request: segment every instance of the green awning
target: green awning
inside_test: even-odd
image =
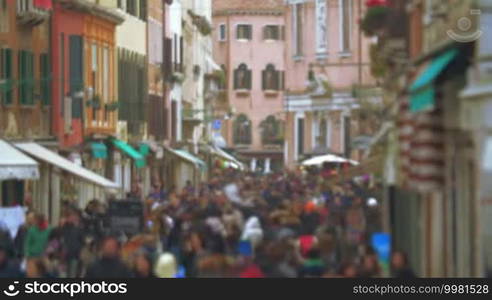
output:
[[[140,154],[144,156],[145,158],[148,154],[149,156],[150,150],[150,146],[148,144],[142,143],[139,146],[139,150]]]
[[[169,152],[170,151],[181,158],[197,166],[201,169],[203,170],[207,168],[207,164],[204,161],[190,153],[184,150],[176,149],[172,149],[168,148]]]
[[[411,95],[410,102],[410,108],[411,112],[418,112],[433,109],[435,102],[435,90],[434,83],[437,78],[456,57],[460,51],[454,48],[446,52],[433,60],[425,70],[421,73],[410,87],[409,91]]]
[[[145,158],[140,152],[136,150],[124,141],[116,139],[112,139],[111,142],[112,140],[113,145],[131,158],[135,161],[135,164],[137,168],[141,168],[145,167],[146,163]]]
[[[91,145],[92,154],[94,158],[105,159],[107,159],[108,155],[108,151],[107,147],[104,143],[98,142],[92,142]]]

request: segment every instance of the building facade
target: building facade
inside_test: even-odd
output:
[[[274,170],[280,170],[284,162],[284,123],[283,102],[285,70],[284,60],[286,47],[285,38],[285,23],[283,1],[272,0],[266,1],[228,1],[214,0],[213,4],[214,50],[214,60],[224,68],[226,81],[225,90],[231,117],[223,122],[222,135],[225,139],[228,148],[234,151],[241,159],[249,164],[251,171],[270,172]]]
[[[49,21],[51,13],[51,2],[45,4],[34,1],[20,1],[8,0],[2,2],[0,9],[0,121],[0,137],[8,141],[17,141],[30,140],[40,142],[49,147],[56,148],[56,140],[50,122],[52,115],[51,83],[53,79],[51,75],[49,38],[50,34]],[[47,193],[49,186],[48,180],[44,182],[25,180],[8,180],[0,182],[1,196],[2,200],[0,205],[7,206],[32,202],[33,206],[43,211],[47,210],[45,204],[40,201]],[[41,166],[40,173],[44,174],[48,171],[46,166]]]
[[[372,132],[364,132],[364,126],[360,126],[357,114],[362,102],[376,104],[380,100],[374,92],[362,97],[360,91],[373,88],[376,83],[370,71],[369,52],[371,40],[362,33],[357,23],[365,8],[361,1],[345,0],[318,0],[314,1],[286,1],[286,30],[287,48],[285,57],[287,71],[286,76],[285,109],[287,116],[286,130],[289,134],[286,140],[285,148],[286,166],[293,167],[301,160],[317,154],[335,153],[348,157],[357,154],[351,151],[351,140],[360,134],[370,135]]]

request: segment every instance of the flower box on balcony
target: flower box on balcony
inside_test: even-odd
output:
[[[378,35],[379,32],[384,29],[390,12],[390,8],[386,6],[381,5],[379,6],[375,6],[369,7],[364,17],[361,21],[360,25],[362,30],[366,36],[373,36]]]

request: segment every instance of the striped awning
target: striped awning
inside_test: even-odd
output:
[[[418,114],[413,114],[410,110],[410,104],[408,99],[404,99],[401,103],[400,108],[399,132],[400,156],[400,165],[405,187],[424,192],[442,188],[444,181],[444,141],[442,119],[442,112],[438,109],[428,112],[422,112]]]

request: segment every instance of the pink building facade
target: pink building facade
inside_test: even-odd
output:
[[[363,1],[351,0],[286,0],[285,5],[285,28],[286,46],[285,65],[286,69],[284,105],[286,122],[285,165],[293,168],[302,160],[312,155],[334,153],[357,158],[357,151],[351,148],[351,140],[362,132],[354,113],[360,108],[360,100],[357,91],[375,86],[375,80],[371,77],[369,51],[371,41],[361,33],[358,23],[364,9]]]
[[[214,59],[225,71],[226,82],[224,90],[226,100],[231,117],[222,124],[221,133],[227,143],[227,147],[235,152],[238,157],[249,164],[251,169],[258,171],[266,172],[282,169],[284,162],[284,140],[285,116],[283,107],[285,80],[285,21],[283,0],[252,0],[244,1],[214,0],[213,4],[214,50]]]

